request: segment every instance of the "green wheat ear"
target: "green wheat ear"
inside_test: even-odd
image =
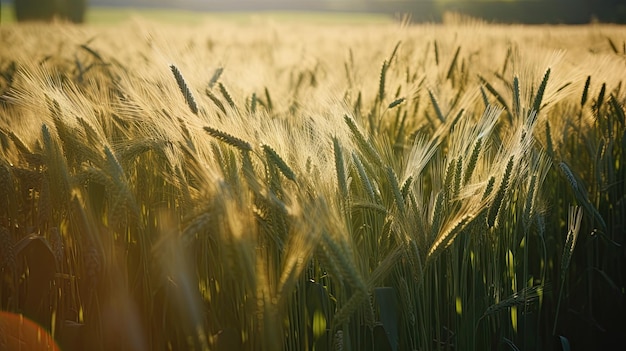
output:
[[[413,181],[413,176],[409,176],[405,181],[402,186],[401,188],[401,192],[403,199],[406,199]]]
[[[587,101],[590,84],[591,76],[588,76],[586,80],[581,99],[581,107],[585,105],[586,101]]]
[[[490,103],[486,93],[483,85],[481,85],[479,89],[480,89],[480,91],[483,103],[484,104],[486,109],[489,107]]]
[[[225,114],[226,112],[226,110],[223,104],[219,99],[219,98],[214,95],[210,90],[206,89],[205,92],[206,94],[215,105],[220,111]]]
[[[599,114],[600,113],[600,109],[604,101],[604,97],[606,92],[606,83],[603,83],[600,91],[597,98],[594,108],[597,114]]]
[[[335,157],[335,166],[336,170],[339,189],[343,198],[348,195],[348,190],[345,170],[344,165],[344,161],[342,149],[338,139],[335,137],[333,137],[333,145]]]
[[[446,195],[446,200],[448,200],[449,201],[452,195],[454,189],[453,188],[453,184],[455,176],[456,168],[456,159],[452,159],[448,165],[446,169],[446,171],[444,179],[444,188],[443,188]]]
[[[615,54],[620,54],[620,53],[617,47],[613,41],[610,37],[607,37],[608,42],[612,50]]]
[[[435,206],[433,210],[433,218],[432,218],[430,234],[429,239],[433,241],[437,234],[440,230],[441,223],[444,215],[443,212],[445,192],[443,190],[439,192],[438,191],[435,202]]]
[[[583,184],[579,184],[574,174],[566,163],[563,161],[559,163],[560,169],[568,181],[571,187],[578,202],[583,206],[586,211],[592,215],[597,222],[603,232],[607,232],[607,227],[606,223],[604,219],[595,206],[590,200],[587,192]]]
[[[217,82],[221,76],[224,70],[224,68],[223,67],[219,67],[214,71],[213,75],[210,80],[208,84],[209,89],[212,89],[213,87]]]
[[[273,105],[269,90],[268,89],[266,86],[264,89],[264,91],[266,99],[266,106],[269,112],[270,110],[270,113],[273,109]]]
[[[611,107],[612,107],[614,114],[618,117],[619,121],[622,125],[626,123],[626,116],[625,112],[624,107],[617,99],[612,93],[609,97],[609,102]]]
[[[534,211],[535,189],[537,181],[537,175],[532,175],[531,178],[530,183],[528,188],[526,201],[524,206],[523,219],[523,223],[527,229],[530,225],[532,216]]]
[[[377,165],[382,165],[382,160],[380,156],[374,147],[366,140],[364,136],[361,132],[353,119],[347,115],[344,115],[344,120],[348,126],[357,142],[357,145],[367,154],[369,162],[373,162]]]
[[[262,147],[268,161],[276,166],[286,178],[296,183],[296,176],[294,172],[278,154],[275,150],[268,145],[263,144]]]
[[[235,147],[243,151],[251,151],[252,149],[251,145],[247,142],[243,140],[225,132],[206,126],[203,129],[210,135],[223,142],[230,145]]]
[[[510,45],[507,49],[507,51],[504,62],[501,74],[503,77],[506,73],[511,56],[513,51]]]
[[[403,214],[405,209],[405,206],[402,193],[399,187],[397,179],[395,173],[391,167],[387,167],[386,170],[388,180],[392,189],[395,201],[397,206],[400,213]]]
[[[466,167],[464,175],[463,184],[467,184],[471,178],[477,163],[479,155],[481,150],[482,144],[482,138],[479,138],[476,142],[472,151],[470,158]]]
[[[405,100],[405,98],[403,97],[398,99],[397,99],[392,102],[388,105],[388,109],[392,109],[397,106],[404,102]]]
[[[543,98],[549,77],[551,72],[551,68],[548,68],[537,91],[533,104],[533,110],[537,112],[537,113],[540,111]]]
[[[389,65],[387,61],[384,61],[382,66],[379,81],[378,99],[381,103],[383,101],[385,93],[385,84],[387,72]]]
[[[250,102],[250,112],[253,114],[255,114],[257,109],[257,97],[256,93],[253,93]]]
[[[495,304],[488,307],[481,318],[491,315],[503,310],[508,309],[511,307],[526,304],[534,300],[539,299],[541,295],[546,293],[546,286],[535,286],[531,287],[525,287],[520,291],[514,293],[505,299]]]
[[[478,75],[478,77],[481,82],[484,86],[497,100],[501,105],[507,112],[508,117],[511,124],[513,124],[512,118],[512,114],[511,110],[503,96],[481,75]],[[481,88],[482,90],[482,85]]]
[[[367,292],[363,290],[356,290],[350,297],[346,303],[341,306],[335,314],[333,318],[332,323],[333,329],[347,322],[350,317],[360,308],[363,303],[367,300],[368,296]]]
[[[509,182],[514,162],[514,156],[511,156],[509,160],[500,186],[497,191],[494,199],[489,209],[487,219],[487,223],[489,227],[494,227],[498,213],[504,199],[505,194],[508,187]]]
[[[185,99],[185,100],[191,111],[193,113],[197,115],[198,113],[198,107],[194,98],[182,74],[178,68],[174,64],[170,64],[170,68],[174,76],[179,88]]]
[[[396,55],[400,45],[401,45],[401,41],[398,41],[394,47],[394,48],[391,55],[390,56],[388,61],[390,65],[392,61],[393,61]]]
[[[220,91],[222,95],[231,108],[235,109],[235,104],[233,99],[229,92],[227,90],[225,86],[220,82],[218,85]]]
[[[569,167],[565,162],[561,162],[560,161],[559,166],[562,172],[563,173],[570,184],[571,188],[575,191],[578,191],[578,183],[572,172]]]
[[[371,181],[366,172],[364,167],[357,154],[353,152],[352,157],[355,166],[356,166],[359,177],[364,186],[367,193],[372,201],[376,200],[376,196],[375,193],[374,188]]]
[[[445,123],[445,117],[442,112],[441,110],[437,99],[433,93],[429,88],[428,90],[429,96],[432,104],[435,110],[437,116],[439,120],[443,123]]]
[[[362,95],[361,91],[359,91],[355,102],[353,108],[353,112],[355,116],[359,116],[361,115],[362,103]]]
[[[457,62],[461,48],[461,46],[458,46],[456,50],[452,61],[447,72],[446,79],[450,80],[452,76],[455,68],[457,64]]]
[[[515,75],[513,82],[513,112],[516,116],[520,116],[521,111],[520,98],[520,93],[519,78]]]
[[[384,61],[382,66],[379,81],[379,89],[377,98],[379,103],[382,103],[385,95],[386,84],[386,80],[387,72],[396,55],[401,42],[399,40],[396,44],[388,60]]]
[[[576,243],[582,220],[583,214],[582,208],[570,206],[568,214],[568,231],[565,244],[563,251],[560,268],[561,272],[561,287],[557,301],[556,316],[553,328],[553,334],[555,334],[557,325],[560,306],[563,290],[563,286],[565,282],[566,272],[569,268],[570,262]]]
[[[456,165],[456,169],[454,177],[453,197],[457,197],[458,196],[460,192],[463,164],[463,159],[461,154],[458,159]]]
[[[564,275],[564,273],[569,267],[570,262],[574,249],[576,243],[582,220],[583,214],[582,208],[576,207],[570,207],[569,211],[568,222],[568,232],[565,245],[560,267],[562,275]]]

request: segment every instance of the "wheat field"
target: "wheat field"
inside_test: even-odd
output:
[[[626,31],[620,26],[502,26],[451,15],[444,25],[379,24],[313,24],[257,18],[244,24],[217,20],[194,25],[166,24],[137,19],[114,26],[14,24],[0,26],[0,261],[2,310],[29,317],[50,333],[62,350],[543,350],[597,347],[623,341],[625,303],[626,133],[625,119]],[[6,319],[0,323],[0,348],[16,345]]]

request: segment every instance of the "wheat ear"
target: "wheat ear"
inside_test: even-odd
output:
[[[509,182],[514,162],[514,156],[511,156],[509,160],[500,186],[497,191],[494,199],[489,209],[487,219],[487,224],[492,228],[495,224],[496,218],[503,201]]]
[[[190,109],[193,114],[198,114],[198,107],[192,93],[187,84],[179,69],[173,64],[171,63],[170,68],[174,76],[180,90],[184,97],[186,102]]]

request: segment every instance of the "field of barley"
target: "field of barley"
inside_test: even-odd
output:
[[[618,26],[504,26],[453,16],[443,25],[413,25],[406,23],[314,23],[255,17],[244,22],[215,19],[189,25],[133,19],[117,25],[7,24],[0,26],[0,278],[0,350],[26,345],[71,350],[554,350],[599,349],[625,343],[626,322],[626,29]],[[13,331],[11,322],[28,318],[47,331],[53,338],[28,337]]]

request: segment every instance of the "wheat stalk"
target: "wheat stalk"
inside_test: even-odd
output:
[[[519,79],[516,75],[513,81],[513,104],[512,106],[514,115],[516,116],[520,116],[521,112],[521,107],[520,100],[521,102],[520,96],[520,92]]]
[[[369,143],[361,132],[353,119],[346,115],[345,114],[344,120],[348,126],[353,136],[356,140],[358,146],[364,150],[367,154],[369,156],[368,161],[373,162],[378,165],[384,164],[383,163],[380,156],[374,148],[371,143]]]
[[[445,195],[444,191],[440,191],[436,196],[435,205],[433,209],[433,215],[431,225],[431,229],[430,233],[429,240],[434,240],[437,234],[440,230],[441,223],[444,215],[444,207]]]
[[[589,88],[590,86],[591,76],[587,76],[583,90],[582,97],[581,95],[581,100],[580,104],[582,108],[585,104],[586,104],[588,96]]]
[[[458,46],[456,50],[448,70],[447,69],[446,79],[451,79],[455,68],[457,64],[457,62],[461,48],[461,46]]]
[[[564,248],[564,250],[561,262],[561,272],[565,272],[569,267],[574,248],[577,240],[583,215],[582,209],[578,207],[570,207],[569,211],[568,222],[568,231]]]
[[[387,71],[389,67],[388,61],[384,61],[381,70],[379,81],[378,100],[382,102],[384,98],[385,94],[385,88]]]
[[[598,115],[600,114],[600,110],[602,106],[604,101],[604,97],[606,92],[606,83],[603,83],[600,91],[597,98],[595,103],[593,107],[595,111],[596,115]]]
[[[514,156],[511,156],[507,164],[505,172],[503,178],[494,198],[493,202],[489,208],[487,216],[487,223],[489,227],[493,227],[495,224],[497,216],[501,206],[504,199],[505,193],[508,188],[508,186],[514,162]]]
[[[189,108],[193,114],[198,114],[198,107],[196,101],[183,76],[178,67],[173,64],[170,64],[170,69],[172,72],[180,90]]]
[[[250,101],[250,112],[251,114],[255,114],[257,109],[257,97],[256,93],[253,93],[251,98]]]
[[[401,189],[401,194],[403,199],[406,199],[409,193],[411,186],[413,182],[413,176],[409,176],[405,181],[402,186]]]
[[[535,189],[537,181],[537,176],[532,174],[526,195],[526,201],[524,206],[523,219],[524,226],[528,229],[530,225],[534,210],[535,198]]]
[[[344,335],[342,330],[337,330],[334,335],[333,340],[333,344],[334,350],[339,351],[343,351],[344,349]]]
[[[472,213],[467,213],[459,218],[452,221],[439,233],[435,240],[431,245],[427,255],[427,260],[432,261],[447,247],[450,245],[450,244],[466,227],[475,217]]]
[[[532,106],[532,110],[537,112],[538,114],[542,106],[541,105],[547,84],[548,80],[550,76],[551,70],[552,69],[548,68],[545,73],[543,77],[542,81],[538,89],[534,100]]]
[[[464,173],[463,184],[467,184],[471,178],[476,167],[479,155],[481,150],[482,144],[482,138],[478,138],[475,144],[468,162]]]
[[[348,190],[343,156],[343,152],[339,140],[335,137],[333,137],[333,146],[335,158],[335,168],[337,176],[337,180],[340,193],[344,199],[348,194]]]
[[[222,67],[218,67],[214,72],[208,84],[209,89],[212,89],[213,87],[217,82],[221,76],[224,70],[224,68]]]
[[[363,184],[368,195],[370,200],[374,201],[377,199],[375,191],[371,181],[367,174],[361,161],[357,154],[353,152],[352,154],[352,158],[357,170],[360,179]]]
[[[403,196],[398,184],[397,178],[394,171],[388,166],[386,169],[387,178],[390,184],[392,193],[394,197],[396,205],[401,215],[405,213],[405,206]]]
[[[335,329],[339,326],[347,322],[350,317],[364,302],[368,297],[367,291],[362,290],[358,290],[352,294],[346,303],[342,305],[339,309],[334,315],[332,321],[332,325],[331,330]]]
[[[460,191],[462,175],[463,165],[463,158],[461,154],[458,159],[456,163],[456,168],[454,178],[454,183],[452,195],[453,197],[457,197],[459,195]]]
[[[580,229],[583,213],[581,208],[570,206],[568,214],[568,231],[562,255],[560,268],[561,276],[561,287],[557,303],[554,326],[553,327],[553,335],[555,335],[557,326],[560,307],[567,272],[576,243]]]
[[[222,95],[226,100],[226,101],[230,107],[234,109],[235,108],[235,104],[233,99],[229,92],[227,90],[225,86],[220,82],[218,85],[220,91]]]
[[[225,143],[235,147],[243,151],[252,151],[251,145],[247,142],[230,134],[211,127],[205,126],[203,129],[210,135],[219,140]]]
[[[440,107],[437,99],[433,93],[429,88],[428,91],[431,103],[432,104],[435,111],[436,115],[441,123],[445,123],[446,122],[446,118],[443,114]]]
[[[226,110],[223,104],[211,91],[207,89],[205,92],[206,94],[209,98],[221,112],[225,114],[226,112]]]
[[[265,87],[264,90],[265,95],[266,99],[266,106],[268,111],[273,111],[273,104],[269,91],[267,87]]]
[[[273,164],[278,167],[282,174],[288,179],[296,183],[297,183],[295,174],[293,171],[286,163],[277,153],[277,152],[268,145],[264,144],[262,147],[269,162]]]
[[[534,286],[530,287],[526,287],[493,305],[489,306],[481,317],[481,319],[488,316],[492,315],[515,306],[526,305],[538,299],[547,292],[546,290],[546,286]]]
[[[395,100],[391,102],[388,106],[388,109],[392,109],[403,103],[406,100],[403,96],[402,98],[395,99]]]

